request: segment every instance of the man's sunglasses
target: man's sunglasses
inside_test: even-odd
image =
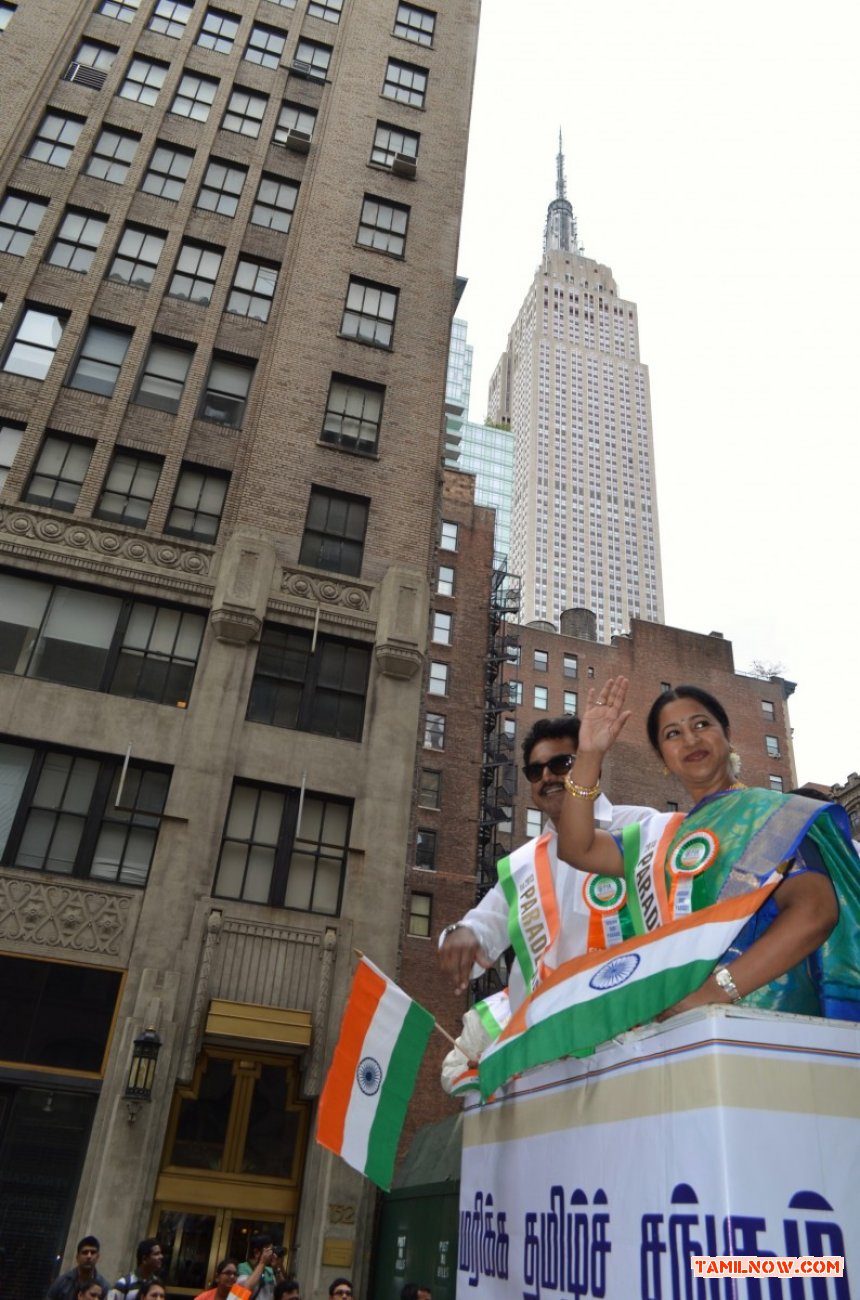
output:
[[[528,781],[533,784],[541,780],[545,769],[549,770],[552,775],[560,776],[570,771],[575,760],[575,755],[570,753],[560,753],[543,763],[535,761],[527,763],[522,769]]]

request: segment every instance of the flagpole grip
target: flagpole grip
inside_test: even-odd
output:
[[[455,1038],[442,1028],[438,1022],[434,1020],[434,1028],[451,1044],[455,1047],[458,1046]]]

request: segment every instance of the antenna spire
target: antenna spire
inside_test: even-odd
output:
[[[566,186],[562,132],[560,126],[558,143],[556,185],[556,196],[548,206],[544,237],[544,251],[558,250],[576,253],[580,253],[581,249],[578,242],[576,220],[572,207],[566,195]]]

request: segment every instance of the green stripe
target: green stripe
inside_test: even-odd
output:
[[[530,987],[535,971],[531,953],[519,922],[519,901],[517,888],[512,875],[510,857],[506,857],[499,862],[497,869],[499,881],[509,908],[508,921],[508,932],[527,987]]]
[[[627,906],[633,925],[634,934],[641,935],[646,932],[636,885],[635,874],[640,855],[640,823],[635,823],[623,827],[621,832],[623,861],[627,888]]]
[[[364,1171],[367,1177],[385,1190],[390,1190],[396,1154],[408,1106],[414,1091],[416,1079],[434,1022],[433,1016],[413,1001],[405,1018],[382,1083],[378,1106],[369,1132],[367,1163]]]
[[[488,1005],[486,999],[475,1004],[473,1009],[478,1015],[484,1028],[488,1035],[493,1040],[498,1037],[502,1027],[495,1015]]]
[[[701,985],[713,969],[715,957],[708,957],[656,972],[628,986],[609,991],[601,997],[565,1008],[540,1023],[531,1026],[509,1044],[482,1058],[479,1067],[481,1090],[486,1098],[514,1075],[530,1068],[568,1056],[580,1057],[589,1055],[596,1046],[637,1025],[646,1023]]]

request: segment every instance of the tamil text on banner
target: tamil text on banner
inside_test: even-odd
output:
[[[434,1022],[433,1017],[390,980],[364,956],[358,966],[344,1014],[341,1031],[320,1100],[316,1139],[385,1190],[390,1188],[398,1143],[418,1072]]]
[[[564,1057],[587,1055],[598,1045],[637,1025],[648,1022],[702,984],[722,954],[782,878],[775,872],[762,887],[675,921],[647,935],[630,939],[607,952],[592,953],[562,964],[516,1011],[507,1026],[480,1059],[479,1072],[481,1092],[487,1098],[503,1084],[521,1071]]]

